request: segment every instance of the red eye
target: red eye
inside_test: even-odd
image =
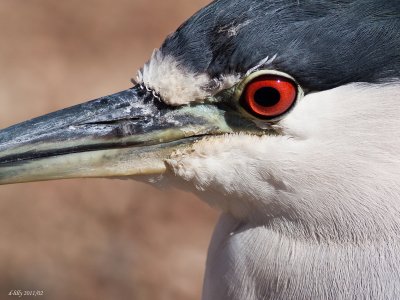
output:
[[[291,108],[295,102],[297,95],[297,89],[294,82],[284,77],[276,75],[265,75],[259,77],[248,83],[244,91],[242,99],[242,103],[249,113],[261,118],[268,119],[277,117],[283,114]]]

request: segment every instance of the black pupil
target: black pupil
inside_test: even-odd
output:
[[[278,90],[274,88],[270,87],[264,87],[257,90],[254,95],[254,101],[259,105],[265,107],[271,107],[275,105],[279,102],[280,98],[280,94]]]

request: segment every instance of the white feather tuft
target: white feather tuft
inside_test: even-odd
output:
[[[202,102],[208,97],[213,96],[223,90],[231,87],[239,82],[244,76],[238,73],[230,74],[224,74],[217,78],[212,78],[206,73],[197,74],[191,71],[172,56],[164,56],[160,50],[155,50],[151,58],[137,74],[137,82],[151,89],[161,96],[162,100],[166,103],[173,106],[178,106],[187,104],[191,102]],[[275,55],[271,58],[267,57],[258,63],[244,75],[247,76],[256,70],[271,65],[278,55]]]
[[[204,74],[195,74],[183,66],[171,56],[164,56],[159,50],[155,50],[149,62],[145,64],[142,70],[138,74],[138,82],[143,83],[148,87],[156,91],[167,104],[178,106],[186,104],[190,102],[201,100],[208,96],[208,92],[204,88],[209,84],[210,80],[209,76]]]

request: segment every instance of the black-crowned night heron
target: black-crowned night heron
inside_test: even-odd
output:
[[[217,0],[197,13],[168,38],[139,72],[138,83],[131,89],[13,126],[0,132],[0,184],[77,177],[124,177],[138,175],[151,177],[152,181],[173,182],[196,192],[203,199],[223,212],[210,246],[203,295],[203,299],[400,299],[400,140],[398,134],[400,126],[400,2],[369,0],[269,0]]]

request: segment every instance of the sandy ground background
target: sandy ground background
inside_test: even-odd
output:
[[[13,299],[8,294],[12,289],[45,291],[42,299],[199,299],[207,247],[218,214],[193,196],[176,190],[159,191],[149,186],[131,181],[91,179],[26,184],[0,187],[0,299]],[[58,109],[128,88],[137,70],[149,57],[153,49],[158,47],[166,35],[176,29],[179,24],[209,1],[205,0],[72,0],[66,1],[44,0],[0,0],[0,128]]]

